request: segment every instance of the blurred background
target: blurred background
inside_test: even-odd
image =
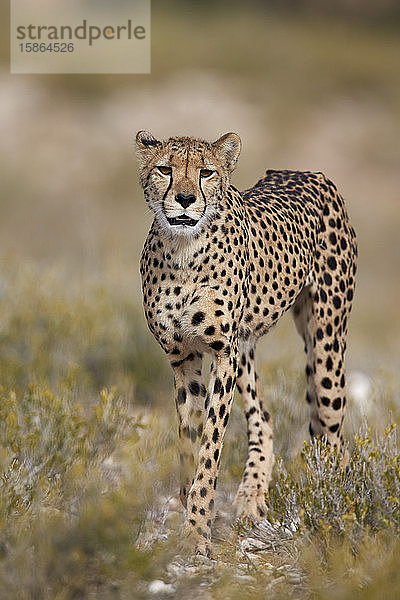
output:
[[[140,129],[149,129],[158,137],[183,134],[214,140],[226,131],[236,131],[243,140],[242,156],[232,182],[241,189],[251,186],[268,167],[322,171],[334,180],[344,196],[359,240],[359,276],[349,336],[348,367],[350,390],[361,413],[376,419],[383,396],[388,410],[396,412],[399,406],[400,304],[400,199],[399,176],[400,142],[400,8],[396,0],[317,0],[188,2],[152,0],[152,75],[115,76],[81,75],[10,75],[8,62],[9,20],[6,3],[1,3],[0,138],[0,305],[0,367],[4,384],[15,387],[42,380],[54,387],[73,384],[89,397],[104,385],[116,387],[141,406],[171,402],[172,379],[163,357],[146,328],[142,314],[138,268],[142,245],[152,219],[140,191],[133,147],[134,134]],[[304,390],[302,345],[289,316],[262,342],[259,363],[272,402],[277,406],[293,396],[303,409]],[[306,436],[306,406],[302,434]]]
[[[386,426],[400,417],[400,35],[399,0],[222,0],[214,1],[152,0],[152,75],[9,75],[9,3],[0,3],[0,600],[103,598],[205,598],[295,599],[399,598],[400,469],[398,428]],[[232,182],[241,189],[252,186],[267,168],[322,171],[334,181],[344,196],[359,242],[359,272],[348,342],[348,408],[345,433],[353,449],[348,475],[327,460],[316,444],[299,454],[308,433],[303,346],[288,313],[261,343],[257,361],[266,400],[274,420],[276,461],[269,501],[272,529],[258,530],[255,554],[247,555],[241,540],[250,530],[242,522],[215,535],[216,563],[193,566],[175,560],[183,512],[178,497],[178,466],[176,425],[170,368],[146,326],[142,310],[139,271],[140,252],[152,219],[140,189],[132,142],[138,129],[149,129],[158,137],[183,134],[214,140],[227,131],[237,131],[244,148]],[[247,444],[246,427],[240,401],[235,402],[229,424],[217,493],[217,511],[226,518],[243,471]]]

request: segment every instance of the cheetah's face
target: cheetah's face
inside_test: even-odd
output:
[[[213,143],[186,137],[172,138],[162,142],[156,139],[148,132],[140,131],[136,137],[137,150],[141,169],[140,179],[148,204],[155,214],[157,221],[163,230],[170,235],[192,237],[201,231],[218,211],[219,202],[230,182],[230,174],[233,170],[240,152],[240,139],[235,133],[228,133]]]

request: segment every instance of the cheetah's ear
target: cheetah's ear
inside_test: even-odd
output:
[[[236,165],[241,149],[241,140],[239,136],[235,133],[230,132],[224,135],[212,144],[217,153],[225,163],[226,167],[229,171],[233,171]]]
[[[136,138],[136,149],[139,159],[144,163],[148,160],[149,156],[156,147],[160,147],[162,144],[162,142],[158,140],[150,133],[146,131],[142,130],[137,133]]]

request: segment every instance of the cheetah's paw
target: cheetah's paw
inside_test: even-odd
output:
[[[182,531],[181,546],[183,552],[189,554],[198,555],[210,558],[212,553],[212,547],[210,537],[202,534],[194,530],[192,526],[187,523],[183,527]]]
[[[265,497],[264,493],[254,492],[243,490],[239,490],[233,504],[235,512],[236,518],[243,516],[255,521],[259,521],[265,518],[268,509],[265,501]]]

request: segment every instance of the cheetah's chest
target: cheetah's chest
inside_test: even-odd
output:
[[[199,284],[195,277],[179,277],[176,273],[166,272],[160,274],[163,279],[154,291],[154,285],[146,283],[146,277],[143,281],[144,307],[149,327],[164,350],[171,355],[184,353],[186,348],[196,349],[201,352],[207,351],[209,344],[213,342],[216,332],[221,336],[227,328],[227,324],[231,317],[229,311],[234,311],[234,303],[230,297],[226,302],[219,300],[220,293],[208,283]]]
[[[169,354],[183,354],[186,348],[194,348],[200,351],[204,351],[229,345],[230,336],[236,331],[242,314],[245,295],[244,289],[247,285],[245,273],[240,257],[232,253],[227,260],[219,249],[218,255],[212,242],[208,251],[201,254],[185,265],[178,268],[176,263],[167,260],[152,250],[153,244],[144,253],[141,267],[144,307],[149,328],[165,351]]]

